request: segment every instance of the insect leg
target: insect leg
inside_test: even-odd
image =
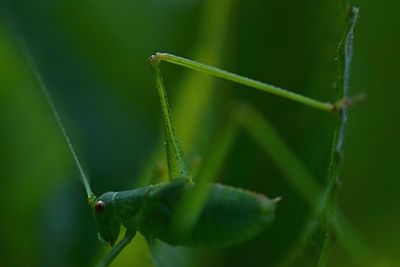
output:
[[[178,56],[167,53],[157,53],[150,58],[157,62],[164,61],[178,65],[214,76],[234,82],[265,92],[283,97],[310,107],[329,112],[336,112],[348,106],[348,104],[344,105],[341,100],[334,104],[326,102],[319,101],[290,91],[249,78],[223,70],[215,67],[198,62]],[[351,104],[352,100],[348,100],[343,102]]]
[[[175,95],[173,100],[174,106],[174,118],[175,126],[179,131],[179,137],[181,146],[190,153],[197,150],[197,141],[204,131],[199,131],[200,125],[204,118],[204,110],[213,98],[213,94],[216,78],[203,75],[197,72],[190,72],[183,76],[177,86],[177,91],[179,94]],[[219,65],[224,57],[225,45],[227,37],[226,33],[230,25],[236,1],[232,0],[223,0],[219,1],[209,0],[201,1],[203,8],[201,12],[197,26],[198,30],[195,39],[193,49],[190,53],[192,57],[198,60],[207,62],[212,65]],[[136,178],[135,187],[146,186],[151,181],[153,168],[161,158],[164,163],[165,152],[159,146],[152,154],[147,161],[138,177]],[[168,177],[162,177],[155,181],[159,182],[168,180]],[[187,101],[187,99],[196,99],[196,101]]]
[[[163,119],[167,158],[168,168],[170,179],[173,179],[177,177],[189,176],[186,165],[184,160],[183,153],[176,135],[172,117],[170,110],[161,72],[159,67],[160,61],[154,57],[150,57],[149,62],[151,67],[152,73],[154,77],[156,86],[159,94]]]
[[[105,267],[109,266],[116,256],[129,244],[136,233],[136,231],[133,231],[127,230],[123,239],[115,245],[109,253],[98,263],[97,267]]]

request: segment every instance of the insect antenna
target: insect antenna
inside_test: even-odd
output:
[[[93,207],[96,197],[92,191],[90,185],[89,180],[76,153],[68,134],[55,107],[54,103],[41,75],[37,70],[36,66],[31,58],[29,61],[32,63],[33,71],[46,98],[51,108],[53,114],[61,131],[69,149],[73,157],[80,174],[80,178],[85,188],[89,204]]]
[[[21,34],[16,30],[17,26],[14,19],[9,16],[10,26],[19,45],[22,52],[31,68],[32,72],[38,83],[48,103],[60,129],[70,151],[72,155],[80,174],[80,179],[84,186],[87,196],[89,205],[94,206],[95,201],[96,197],[92,191],[90,185],[89,180],[76,153],[68,134],[63,124],[55,106],[47,87],[42,76],[39,71],[38,67],[26,43]]]

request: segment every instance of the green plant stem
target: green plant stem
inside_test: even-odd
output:
[[[338,189],[340,169],[343,159],[343,148],[347,118],[347,109],[345,108],[340,111],[340,117],[337,122],[333,136],[330,163],[328,172],[327,187],[322,197],[321,204],[316,214],[315,218],[310,227],[304,236],[303,241],[303,251],[313,251],[312,257],[318,262],[318,266],[325,266],[328,255],[327,250],[329,247],[335,218],[336,197]],[[353,47],[353,32],[358,16],[358,8],[352,7],[348,9],[346,28],[343,37],[338,47],[338,99],[342,99],[347,97],[350,71]],[[341,233],[346,228],[339,229]]]
[[[275,130],[273,126],[255,109],[249,105],[241,101],[235,103],[234,117],[240,127],[241,127],[256,141],[263,150],[273,161],[293,187],[305,200],[315,215],[318,211],[317,205],[320,200],[322,194],[321,187],[317,184],[317,180],[308,170],[297,156],[293,152],[279,134]],[[362,239],[354,228],[348,223],[346,219],[337,207],[335,210],[335,219],[330,222],[335,235],[337,236],[338,241],[349,254],[351,256],[355,258],[358,263],[365,263],[362,255],[369,255],[371,250],[364,243]]]
[[[335,210],[333,208],[333,203],[335,203],[339,180],[340,168],[343,161],[343,148],[345,135],[345,131],[347,123],[347,109],[343,109],[341,112],[341,116],[337,124],[333,139],[331,157],[328,178],[328,186],[323,198],[321,212],[326,216],[331,217]],[[347,97],[351,63],[353,46],[352,47],[353,37],[353,33],[356,22],[358,18],[358,8],[352,6],[348,12],[347,22],[345,34],[338,48],[339,69],[338,78],[339,89],[338,98]]]

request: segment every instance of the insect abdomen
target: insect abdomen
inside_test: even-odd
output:
[[[248,191],[228,186],[217,184],[210,184],[207,189],[208,193],[208,197],[204,204],[203,209],[191,232],[184,237],[180,237],[174,234],[172,223],[171,215],[175,212],[183,193],[193,189],[193,185],[186,184],[183,186],[171,186],[171,189],[165,190],[172,194],[157,194],[153,195],[154,201],[150,201],[144,211],[145,231],[153,237],[173,245],[182,245],[194,247],[222,247],[237,244],[245,241],[260,233],[273,218],[276,201],[270,200],[265,196]],[[173,195],[173,199],[169,198]]]
[[[275,205],[275,201],[270,200],[262,195],[239,189],[233,187],[216,184],[210,184],[208,189],[209,197],[205,203],[201,214],[190,235],[187,236],[186,240],[182,240],[185,245],[194,246],[213,246],[218,247],[227,246],[243,242],[253,237],[261,232],[269,222],[273,220]]]

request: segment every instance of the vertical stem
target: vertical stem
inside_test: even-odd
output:
[[[332,216],[334,211],[332,208],[337,192],[337,184],[339,184],[340,167],[343,161],[343,147],[347,122],[347,109],[345,108],[340,111],[340,118],[337,124],[333,139],[331,157],[328,178],[328,186],[323,201],[322,210],[327,213],[326,216]],[[339,71],[338,76],[338,88],[339,86],[338,98],[347,97],[348,91],[348,84],[350,73],[353,45],[353,33],[356,22],[358,18],[358,8],[353,7],[349,9],[345,34],[338,48]]]
[[[311,243],[319,241],[320,245],[324,247],[319,257],[319,266],[325,266],[327,255],[326,249],[329,248],[329,245],[332,233],[332,222],[335,216],[335,205],[339,182],[340,168],[343,161],[343,146],[347,121],[347,109],[343,108],[340,112],[340,117],[337,122],[333,138],[332,145],[330,164],[328,172],[328,184],[326,189],[322,198],[322,203],[319,211],[317,215],[318,219],[316,224],[312,231],[315,235],[311,238]],[[348,92],[348,84],[350,72],[353,46],[353,33],[356,22],[358,18],[358,8],[352,7],[348,10],[345,33],[338,47],[338,99],[345,97],[346,99]]]
[[[338,187],[340,171],[340,167],[343,159],[343,144],[347,114],[346,105],[341,105],[338,101],[336,107],[342,107],[336,111],[340,111],[340,116],[337,121],[333,135],[331,152],[330,164],[327,176],[327,188],[324,190],[320,204],[313,219],[305,230],[299,247],[296,247],[283,263],[285,265],[293,263],[297,266],[299,262],[306,262],[310,265],[321,267],[326,266],[331,246],[331,238],[335,233],[346,249],[355,252],[359,255],[361,251],[369,251],[359,240],[357,236],[348,225],[336,208],[336,198]],[[353,30],[358,17],[358,8],[352,7],[347,15],[346,27],[341,41],[338,48],[338,99],[347,99],[348,83],[352,53]],[[364,253],[364,258],[357,258],[362,262],[368,262],[366,259],[368,253]],[[342,228],[339,223],[343,224]]]
[[[188,176],[188,173],[181,148],[176,135],[172,117],[170,110],[166,93],[160,69],[160,61],[156,56],[152,56],[148,59],[150,64],[152,73],[154,77],[156,86],[159,94],[164,127],[165,140],[168,168],[170,179],[182,176]]]

